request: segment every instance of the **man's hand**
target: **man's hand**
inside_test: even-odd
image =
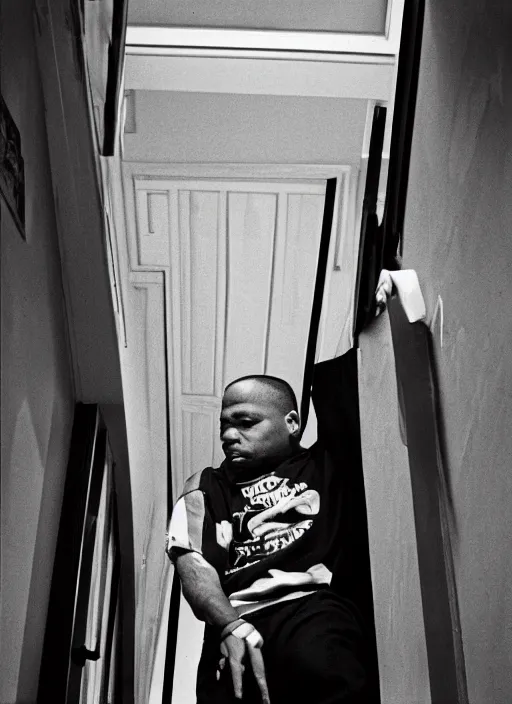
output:
[[[383,269],[380,274],[375,295],[376,305],[376,316],[383,312],[386,307],[388,300],[392,293],[393,283],[388,270]]]
[[[202,618],[212,624],[222,627],[232,624],[235,628],[232,634],[226,636],[221,643],[222,657],[219,664],[219,670],[223,670],[227,658],[230,665],[235,695],[237,699],[242,699],[242,677],[246,662],[249,660],[261,693],[263,704],[270,704],[263,659],[261,651],[263,640],[261,636],[253,626],[239,618],[237,613],[222,590],[217,572],[202,556],[194,552],[189,552],[177,558],[177,569],[182,582],[183,592],[197,617]],[[218,670],[217,678],[221,675]]]
[[[232,678],[235,697],[242,700],[243,692],[243,687],[242,682],[247,660],[249,661],[262,696],[262,704],[270,704],[270,701],[266,679],[263,657],[261,651],[261,647],[257,647],[248,642],[243,638],[238,637],[234,635],[228,635],[221,643],[221,652],[222,656],[219,663],[219,670],[216,677],[220,678],[220,671],[224,669],[227,660],[229,664]]]

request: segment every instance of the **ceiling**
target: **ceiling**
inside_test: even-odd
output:
[[[330,0],[280,0],[280,2],[256,2],[248,0],[177,0],[131,0],[129,6],[129,24],[153,24],[171,26],[185,26],[277,30],[320,31],[347,33],[383,33],[385,29],[387,6],[387,0],[346,0],[334,3]]]

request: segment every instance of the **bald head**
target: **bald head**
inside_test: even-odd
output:
[[[300,424],[295,396],[290,386],[283,380],[273,377],[259,375],[240,378],[227,386],[224,393],[220,421],[220,436],[227,463],[232,468],[254,471],[268,471],[300,449]]]
[[[266,375],[249,375],[235,380],[226,386],[224,393],[223,404],[230,403],[258,403],[272,406],[281,413],[285,415],[291,411],[297,411],[298,407],[295,394],[291,386],[284,380],[277,377]]]

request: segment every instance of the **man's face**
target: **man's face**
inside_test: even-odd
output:
[[[255,469],[264,464],[277,463],[290,455],[298,441],[296,437],[298,433],[298,416],[296,412],[285,413],[270,389],[254,380],[244,380],[231,386],[224,395],[220,420],[220,434],[223,450],[231,467],[238,469]]]

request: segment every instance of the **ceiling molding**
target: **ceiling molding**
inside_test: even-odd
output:
[[[394,35],[347,34],[324,32],[301,32],[266,30],[248,30],[216,28],[131,25],[127,29],[126,46],[128,54],[132,46],[159,47],[171,47],[215,49],[230,49],[299,52],[315,52],[339,54],[345,53],[395,55],[399,52],[399,38]]]
[[[133,45],[126,47],[126,55],[169,56],[215,58],[246,59],[250,58],[271,61],[277,60],[288,61],[303,61],[329,63],[354,63],[387,64],[394,65],[397,59],[396,55],[365,53],[339,53],[296,51],[276,51],[252,49],[239,49],[217,48]]]

